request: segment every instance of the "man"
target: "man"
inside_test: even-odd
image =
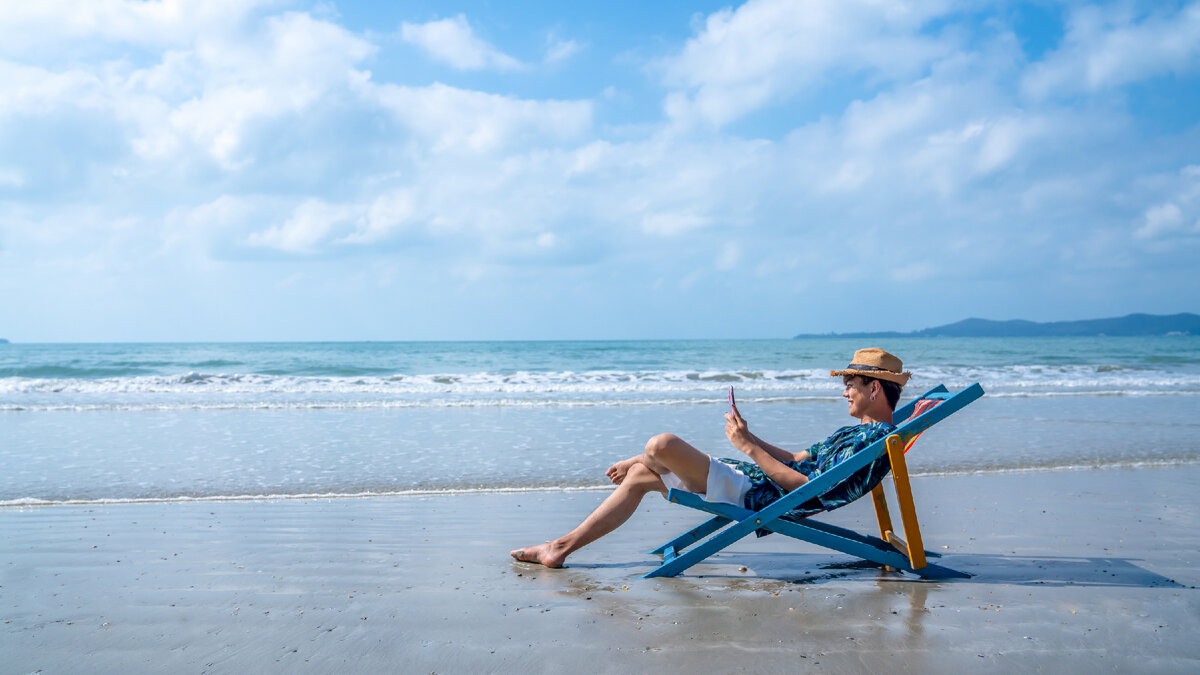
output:
[[[617,487],[581,524],[562,537],[539,545],[510,551],[515,560],[561,568],[569,554],[619,527],[634,513],[642,498],[652,490],[665,495],[670,488],[682,488],[704,496],[707,501],[730,503],[757,511],[893,431],[892,415],[901,392],[912,373],[904,372],[901,360],[880,348],[856,350],[849,367],[829,374],[843,378],[843,396],[849,402],[849,414],[861,423],[841,428],[824,441],[795,454],[763,441],[751,432],[735,406],[726,415],[726,436],[732,444],[752,461],[713,458],[672,434],[660,434],[648,440],[643,453],[617,463],[605,472]],[[885,455],[821,495],[788,513],[792,517],[801,517],[852,502],[878,484],[890,469]]]

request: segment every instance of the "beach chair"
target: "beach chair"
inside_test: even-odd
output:
[[[926,562],[927,558],[941,555],[924,549],[913,503],[904,454],[922,432],[984,395],[983,389],[976,383],[952,396],[942,384],[895,411],[896,430],[757,512],[729,504],[705,502],[701,496],[683,490],[671,489],[668,494],[668,501],[713,514],[713,518],[650,552],[663,556],[663,563],[642,578],[674,576],[758,530],[765,530],[802,540],[926,578],[964,578],[970,575]],[[894,531],[881,483],[871,490],[881,537],[869,536],[811,518],[785,519],[787,512],[824,493],[886,452],[889,458],[904,534],[904,538]]]

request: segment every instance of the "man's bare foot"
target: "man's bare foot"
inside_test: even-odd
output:
[[[514,550],[509,553],[517,561],[535,563],[552,568],[561,568],[566,558],[566,554],[559,551],[553,546],[551,541],[541,545]]]
[[[631,466],[639,462],[637,457],[632,457],[616,463],[606,470],[606,475],[612,483],[618,485],[623,482]]]

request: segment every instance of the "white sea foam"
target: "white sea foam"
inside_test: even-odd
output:
[[[405,497],[448,496],[479,494],[522,494],[556,492],[591,492],[611,490],[612,485],[584,484],[566,484],[562,485],[517,487],[480,487],[390,490],[373,491],[286,493],[221,495],[75,499],[51,500],[28,497],[0,501],[0,508],[30,508],[60,506],[81,506],[149,504],[156,503],[189,503],[352,499]],[[1120,461],[1101,463],[1010,467],[998,466],[956,470],[909,472],[912,477],[937,477],[1084,471],[1153,469],[1200,464],[1200,457],[1158,460]]]
[[[1149,460],[1109,461],[1084,464],[1049,464],[1034,466],[999,466],[962,469],[953,469],[938,471],[910,471],[910,477],[928,477],[1005,474],[1110,470],[1131,470],[1145,468],[1166,468],[1179,466],[1200,464],[1200,458],[1171,458],[1173,459]]]
[[[585,492],[611,490],[612,485],[563,485],[565,486],[419,489],[384,491],[296,493],[222,495],[83,499],[49,500],[29,497],[0,501],[0,508],[11,508],[61,506],[115,505],[161,503],[189,503],[263,501],[351,499],[395,497],[449,496],[473,494],[514,494],[556,492]]]
[[[673,398],[614,398],[610,399],[528,398],[461,398],[362,400],[267,400],[203,402],[165,401],[94,403],[0,403],[0,412],[46,413],[89,412],[170,412],[174,411],[331,410],[387,410],[445,408],[515,408],[519,409],[667,407],[711,404],[715,400],[711,391],[703,395]],[[1080,390],[1076,391],[988,391],[989,398],[1024,399],[1102,397],[1200,397],[1200,390],[1190,391],[1150,390],[1137,391],[1109,390]],[[747,405],[824,403],[840,400],[836,394],[814,394],[791,396],[739,396],[739,402]]]
[[[646,391],[682,392],[714,390],[727,383],[751,388],[771,388],[785,382],[791,388],[808,389],[829,388],[828,371],[762,371],[750,372],[728,371],[615,371],[583,371],[533,372],[527,371],[375,376],[316,376],[202,373],[162,376],[158,375],[92,379],[74,378],[31,378],[13,377],[0,379],[0,394],[67,393],[164,393],[185,394],[200,391],[219,391],[227,393],[277,393],[314,394],[318,393],[403,394],[473,393],[512,394],[567,392],[572,393],[620,393]]]
[[[353,410],[431,408],[562,408],[680,406],[712,403],[715,399],[711,394],[702,397],[672,398],[586,399],[548,398],[478,398],[416,400],[410,399],[370,400],[202,402],[87,403],[65,404],[12,404],[0,403],[0,412],[84,412],[107,411],[175,411],[186,410],[209,411],[260,410]],[[837,395],[815,395],[809,396],[764,396],[739,398],[739,402],[761,404],[826,402],[838,400]]]
[[[148,375],[106,378],[0,378],[0,396],[9,397],[40,394],[55,395],[173,394],[183,396],[200,394],[357,395],[401,396],[410,395],[524,395],[545,396],[557,393],[571,396],[639,394],[667,395],[712,392],[730,384],[745,392],[769,392],[830,391],[830,378],[827,369],[796,370],[672,370],[520,371],[371,376],[317,376],[190,372],[176,375]],[[1124,392],[1164,389],[1200,391],[1200,372],[1140,369],[1095,365],[1015,365],[998,367],[948,366],[923,368],[910,390],[924,383],[963,386],[979,381],[991,390],[1067,392],[1085,390]]]

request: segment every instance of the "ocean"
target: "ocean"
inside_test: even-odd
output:
[[[591,489],[606,485],[603,472],[612,462],[640,451],[647,437],[669,430],[716,456],[737,456],[723,435],[726,388],[734,385],[740,408],[756,435],[789,449],[801,450],[852,420],[829,369],[845,366],[856,348],[875,342],[901,357],[914,374],[902,401],[942,382],[954,390],[979,381],[987,396],[924,435],[908,458],[914,474],[1067,470],[1200,462],[1200,336],[1166,336],[1149,338],[956,338],[667,341],[117,344],[0,344],[0,505],[248,498],[326,497],[478,490]]]

